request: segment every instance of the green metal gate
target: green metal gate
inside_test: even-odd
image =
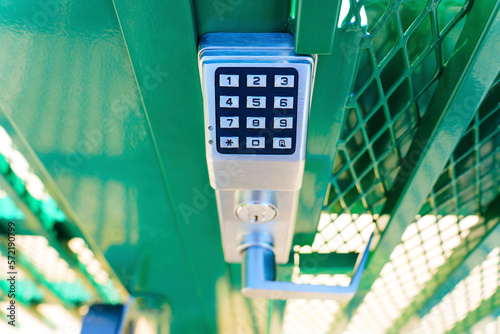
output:
[[[122,304],[133,297],[137,332],[186,333],[500,333],[500,56],[500,0],[367,0],[333,1],[281,0],[141,1],[19,0],[0,2],[0,249],[2,266],[7,263],[9,222],[15,224],[18,278],[19,328],[0,322],[0,332],[24,333],[45,332],[79,333],[82,317],[94,303]],[[349,285],[353,261],[373,231],[377,233],[358,293],[351,302],[291,300],[285,301],[246,299],[240,294],[240,266],[224,263],[215,200],[206,171],[202,103],[197,60],[198,37],[208,32],[293,32],[297,53],[318,54],[308,133],[306,166],[290,263],[277,268],[280,279],[313,284]],[[2,267],[0,300],[2,320],[6,319],[9,285],[3,278],[9,270]]]

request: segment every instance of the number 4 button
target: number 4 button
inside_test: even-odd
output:
[[[238,108],[239,106],[239,97],[237,96],[220,96],[220,107],[227,108]]]

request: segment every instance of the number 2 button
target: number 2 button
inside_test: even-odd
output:
[[[238,108],[239,106],[239,97],[237,96],[220,96],[220,107],[227,108]]]
[[[266,75],[247,75],[247,87],[266,87]]]

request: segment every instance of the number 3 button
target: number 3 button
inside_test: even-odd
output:
[[[275,75],[275,79],[274,84],[275,87],[294,87],[294,76],[292,75]]]

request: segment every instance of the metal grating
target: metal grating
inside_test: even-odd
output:
[[[381,233],[387,225],[387,217],[380,215],[386,200],[386,194],[391,188],[436,87],[442,72],[453,52],[473,1],[394,1],[351,1],[351,10],[344,22],[344,26],[360,20],[361,7],[366,11],[368,18],[368,33],[363,37],[355,85],[347,104],[347,115],[344,132],[337,148],[332,174],[315,240],[312,245],[295,248],[299,252],[359,252],[375,227]],[[396,247],[378,279],[351,320],[347,331],[353,333],[384,333],[393,329],[400,317],[413,310],[415,299],[433,284],[434,275],[457,265],[489,230],[489,226],[477,216],[500,194],[500,79],[499,75],[433,188],[415,220],[406,230],[400,245]],[[335,327],[335,314],[344,311],[339,303],[327,304],[321,301],[300,302],[288,302],[285,313],[283,333],[328,333]],[[300,327],[298,320],[306,312],[317,316],[310,326]],[[329,323],[328,329],[314,324]]]
[[[407,151],[436,86],[443,69],[452,53],[464,23],[463,19],[469,8],[469,1],[460,1],[461,7],[457,10],[449,10],[449,6],[435,5],[436,1],[430,1],[422,8],[410,1],[392,1],[383,16],[369,31],[362,41],[363,50],[360,57],[356,80],[348,105],[344,132],[338,146],[329,189],[324,204],[324,210],[336,214],[379,214],[385,201],[385,195],[391,187],[400,168],[400,164]],[[371,19],[389,1],[365,1],[357,4],[364,3],[368,17],[369,28]],[[379,231],[385,230],[384,222],[377,220],[376,224]],[[334,247],[330,251],[338,251]]]
[[[0,177],[6,190],[0,190],[0,228],[6,232],[6,223],[12,221],[18,222],[16,232],[16,269],[19,289],[16,298],[30,317],[19,320],[21,332],[35,324],[45,333],[51,333],[55,331],[78,332],[80,327],[81,313],[89,309],[84,305],[100,301],[111,303],[121,303],[124,297],[122,288],[112,279],[103,265],[96,257],[85,240],[79,237],[68,240],[58,235],[55,226],[59,224],[71,224],[46,190],[44,185],[31,169],[25,157],[13,146],[12,141],[6,131],[0,126]],[[6,237],[1,237],[0,258],[3,264],[1,270],[5,277],[7,270],[7,258]],[[0,285],[0,302],[7,300],[6,296],[10,285],[2,281]],[[33,231],[26,227],[29,219]],[[56,309],[58,317],[53,316]],[[34,234],[36,235],[23,235],[23,233]]]
[[[431,312],[418,322],[414,324],[410,323],[405,327],[404,331],[410,333],[433,333],[440,334],[452,329],[455,324],[465,318],[469,312],[474,310],[480,305],[482,301],[488,299],[497,291],[500,286],[500,248],[495,248],[482,263],[473,269],[467,277],[463,280],[432,309]]]

